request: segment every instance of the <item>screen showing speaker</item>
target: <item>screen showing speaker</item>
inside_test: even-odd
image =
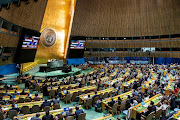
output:
[[[34,62],[35,57],[38,46],[40,39],[40,35],[41,35],[39,31],[37,31],[25,28],[22,28],[21,33],[19,39],[19,43],[17,48],[15,57],[14,62],[19,64],[21,63]]]
[[[37,49],[38,47],[38,42],[39,44],[40,37],[33,36],[29,35],[25,35],[24,38],[22,46],[22,49]]]
[[[70,50],[71,49],[84,49],[85,44],[85,40],[71,40]]]
[[[71,58],[83,58],[84,54],[85,42],[85,40],[71,40],[70,43],[70,48],[69,46],[70,50],[69,48],[69,53],[68,57]]]

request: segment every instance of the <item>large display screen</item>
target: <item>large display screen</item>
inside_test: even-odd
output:
[[[29,35],[25,35],[24,38],[22,46],[22,49],[37,49],[38,47],[38,42],[39,44],[40,37],[33,36]]]
[[[21,35],[20,33],[19,43],[17,48],[15,57],[14,62],[19,64],[24,63],[30,62],[34,62],[35,57],[39,42],[40,38],[40,34],[41,35],[39,31],[37,31],[25,28],[22,28]]]
[[[85,44],[85,40],[71,40],[70,50],[71,49],[84,49]]]

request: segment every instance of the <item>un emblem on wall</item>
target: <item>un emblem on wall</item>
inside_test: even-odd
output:
[[[52,47],[56,42],[56,33],[53,29],[49,28],[48,28],[46,29],[42,32],[40,39],[41,43],[44,47]]]

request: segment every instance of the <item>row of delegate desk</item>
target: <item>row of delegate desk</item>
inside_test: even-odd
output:
[[[66,113],[65,109],[59,109],[55,110],[52,110],[48,112],[54,116],[59,115],[57,114],[62,114],[64,116],[66,115],[65,111]],[[36,115],[36,113],[32,113],[34,114],[29,114],[21,116],[18,116],[14,117],[15,119],[18,118],[16,119],[26,120],[32,117],[35,117]],[[40,113],[40,117],[38,118],[42,119],[42,117],[47,113],[43,112],[38,112]],[[74,108],[76,107],[69,107],[69,109],[72,108],[73,110],[73,114],[75,114],[76,109]],[[79,107],[80,109],[84,109],[80,106]]]

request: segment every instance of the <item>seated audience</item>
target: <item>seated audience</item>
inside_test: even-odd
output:
[[[108,102],[108,104],[111,108],[113,106],[115,102],[113,98],[112,97],[110,102]]]
[[[54,104],[58,103],[59,105],[60,101],[57,97],[57,96],[54,97],[56,98],[52,100],[53,104]]]
[[[39,98],[38,93],[35,93],[35,97],[33,98]]]
[[[117,100],[119,106],[120,105],[121,105],[122,100],[119,96]]]
[[[24,88],[20,94],[21,95],[26,95],[28,93],[25,93],[25,89]]]
[[[49,114],[49,111],[46,111],[46,116],[45,114],[42,118],[42,120],[53,120],[53,115]]]
[[[40,113],[36,113],[36,117],[32,117],[31,120],[42,120],[38,117],[40,117]]]
[[[85,112],[81,109],[80,110],[78,106],[76,106],[76,109],[75,114],[77,119],[79,115],[80,114]]]
[[[16,110],[18,113],[20,111],[18,107],[14,107],[16,106],[13,104],[12,104],[12,108],[9,110]]]
[[[5,91],[4,96],[11,96],[11,92],[10,94],[7,89],[6,92]]]
[[[94,99],[95,97],[100,96],[96,94],[98,93],[96,91],[95,94],[92,98]]]
[[[51,106],[51,102],[47,101],[47,100],[46,98],[44,102],[43,102],[41,106],[43,107],[47,106]]]
[[[73,109],[71,107],[67,113],[66,111],[66,117],[70,116],[74,116],[73,111]]]

